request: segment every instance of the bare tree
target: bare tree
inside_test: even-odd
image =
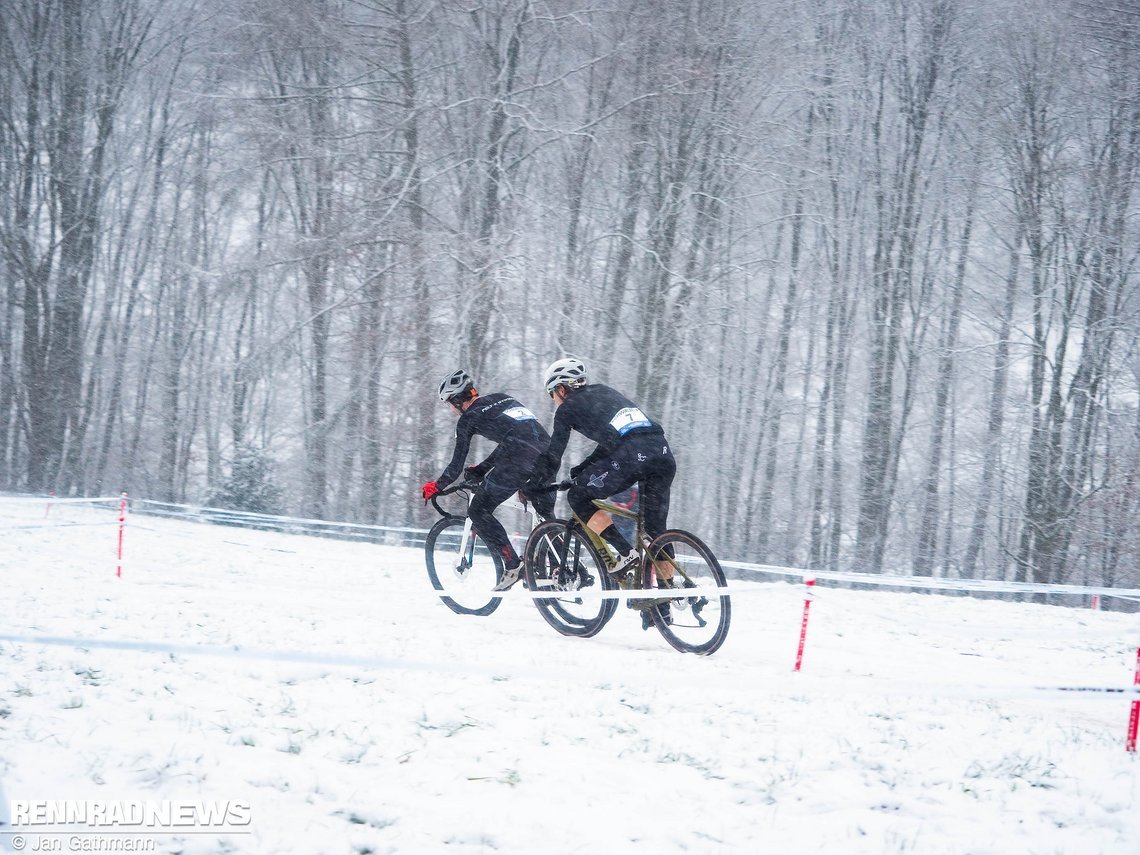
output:
[[[16,170],[8,173],[13,213],[4,219],[2,242],[8,272],[21,283],[21,384],[24,390],[22,419],[27,451],[22,482],[31,489],[72,489],[78,474],[68,465],[68,448],[83,443],[85,422],[82,410],[85,344],[85,317],[98,249],[101,209],[107,182],[107,153],[116,128],[124,92],[130,84],[153,19],[149,5],[139,0],[108,9],[98,2],[13,3],[5,9],[3,37],[7,67],[19,83],[6,89],[9,142],[13,147],[5,158]]]
[[[897,423],[896,374],[902,355],[905,316],[916,287],[920,227],[924,218],[923,179],[930,158],[928,136],[937,132],[938,98],[945,87],[946,61],[955,15],[953,3],[937,1],[915,7],[901,1],[888,8],[897,42],[897,61],[883,66],[877,84],[881,94],[874,131],[878,157],[875,194],[876,230],[872,276],[870,284],[869,355],[866,413],[861,447],[860,498],[857,531],[857,565],[866,572],[881,572],[902,426]],[[888,117],[897,109],[902,126],[895,128]]]

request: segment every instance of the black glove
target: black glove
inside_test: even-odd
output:
[[[464,473],[466,480],[475,482],[482,481],[486,475],[488,470],[483,464],[466,467]]]
[[[576,479],[588,467],[588,463],[584,461],[570,468],[569,472],[571,479]]]

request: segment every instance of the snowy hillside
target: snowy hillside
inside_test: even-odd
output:
[[[5,615],[0,644],[0,811],[16,800],[242,800],[251,808],[247,833],[152,834],[157,851],[489,853],[1135,853],[1140,834],[1138,760],[1123,749],[1130,697],[1123,693],[1057,691],[1064,687],[1128,687],[1139,637],[1136,615],[931,595],[820,589],[812,608],[803,672],[792,673],[803,603],[802,585],[734,583],[733,625],[726,645],[711,659],[679,655],[624,608],[594,640],[563,639],[546,625],[520,590],[489,618],[457,617],[433,596],[418,550],[131,516],[125,531],[122,578],[116,578],[117,519],[105,508],[0,504]]]

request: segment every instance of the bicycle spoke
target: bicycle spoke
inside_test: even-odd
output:
[[[610,586],[600,558],[578,532],[567,528],[567,522],[554,520],[542,523],[533,531],[527,545],[524,562],[528,588],[535,591],[560,592],[565,596],[536,598],[533,603],[545,621],[562,634],[588,638],[597,633],[612,616],[616,608],[614,600],[574,596],[579,591]]]
[[[492,590],[501,574],[501,559],[486,549],[481,539],[470,533],[464,538],[465,520],[459,517],[449,517],[440,520],[430,531],[425,544],[428,575],[433,586],[440,594],[441,601],[456,613],[483,616],[490,614],[501,604],[502,598],[493,594]]]
[[[731,617],[731,603],[727,595],[709,597],[703,594],[686,597],[683,593],[686,588],[708,589],[726,586],[724,574],[711,550],[693,534],[673,529],[658,536],[650,546],[649,553],[655,560],[648,563],[646,577],[658,575],[657,586],[669,590],[671,598],[667,609],[654,608],[651,613],[655,624],[667,641],[677,650],[705,655],[713,654],[725,641]]]

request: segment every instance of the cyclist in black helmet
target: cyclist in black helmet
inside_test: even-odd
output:
[[[503,555],[504,573],[494,591],[508,590],[519,578],[520,559],[515,551],[503,526],[494,516],[495,509],[515,492],[521,490],[543,518],[553,517],[554,497],[550,492],[532,492],[522,488],[533,473],[535,464],[548,447],[550,436],[532,412],[511,396],[501,393],[478,395],[472,377],[461,369],[449,373],[439,385],[439,398],[459,415],[452,458],[438,479],[423,484],[422,493],[425,502],[459,477],[461,470],[471,480],[482,480],[482,484],[475,490],[468,511],[474,528],[490,549]],[[462,469],[475,434],[497,443],[495,449],[479,464]]]
[[[536,469],[540,478],[551,478],[558,470],[572,429],[598,444],[588,457],[569,470],[574,483],[566,495],[576,515],[615,549],[619,558],[611,574],[620,580],[637,561],[637,552],[615,524],[611,515],[593,506],[593,500],[612,496],[640,483],[640,500],[646,532],[652,538],[664,531],[667,523],[671,485],[676,472],[676,464],[662,427],[625,396],[605,384],[589,383],[585,366],[578,358],[567,357],[554,362],[545,373],[545,387],[556,406],[552,438]]]

